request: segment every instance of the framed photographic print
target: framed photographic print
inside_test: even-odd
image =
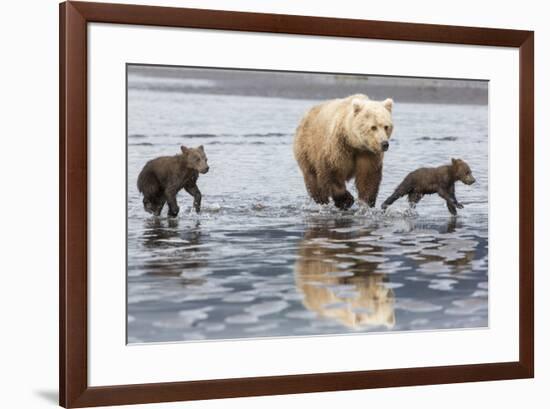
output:
[[[66,2],[60,5],[60,404],[66,408],[522,378],[534,377],[533,262],[534,32],[525,31],[97,3]]]

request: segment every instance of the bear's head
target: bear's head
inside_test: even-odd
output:
[[[206,155],[204,149],[202,145],[196,148],[188,148],[182,145],[181,150],[182,154],[185,158],[187,166],[188,167],[197,171],[203,174],[208,172],[209,168]]]
[[[476,181],[472,174],[471,170],[469,166],[464,160],[452,158],[452,165],[454,172],[456,180],[459,180],[465,184],[470,185]]]
[[[352,97],[348,115],[348,142],[356,149],[367,151],[377,154],[381,153],[389,149],[389,142],[393,129],[392,112],[393,100],[389,98],[383,101],[376,101],[370,100],[365,96]]]

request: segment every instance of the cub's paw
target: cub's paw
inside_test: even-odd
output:
[[[179,208],[174,208],[176,209],[170,209],[168,212],[168,216],[171,217],[177,217],[179,212]]]
[[[454,216],[458,215],[457,214],[457,211],[455,206],[447,205],[449,206],[447,206],[450,213]]]
[[[457,202],[456,205],[457,208],[462,209],[464,208],[464,205],[461,203]]]
[[[334,199],[335,206],[342,210],[346,210],[350,208],[354,203],[354,199],[352,195],[347,191],[343,194],[343,195],[332,198]]]
[[[149,213],[154,214],[155,209],[152,203],[144,200],[143,204],[144,208],[145,211]]]

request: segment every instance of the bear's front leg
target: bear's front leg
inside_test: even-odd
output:
[[[356,158],[355,177],[355,182],[358,193],[358,198],[370,207],[374,207],[376,203],[378,192],[382,177],[382,173],[383,167],[382,162],[383,156],[370,153],[363,153]]]
[[[455,194],[455,188],[453,184],[450,189],[450,196],[454,203],[457,208],[461,209],[465,206],[459,202],[458,201]]]
[[[184,186],[184,189],[194,198],[194,202],[193,205],[196,212],[196,213],[200,213],[201,207],[201,203],[202,195],[200,191],[195,183],[191,183],[189,184]]]
[[[443,198],[446,202],[447,203],[447,207],[450,213],[455,216],[457,215],[457,212],[455,204],[452,198],[450,193],[443,189],[440,189],[438,192],[439,196]]]

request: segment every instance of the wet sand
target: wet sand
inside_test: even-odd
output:
[[[242,96],[254,96],[297,99],[327,99],[343,97],[356,93],[366,93],[373,99],[383,99],[391,97],[400,102],[450,104],[486,105],[488,101],[488,81],[443,80],[439,79],[388,77],[357,75],[319,75],[258,71],[203,69],[182,69],[170,67],[131,66],[129,68],[130,78],[130,86],[135,89],[144,89],[163,92],[188,92],[191,87],[193,93]]]

